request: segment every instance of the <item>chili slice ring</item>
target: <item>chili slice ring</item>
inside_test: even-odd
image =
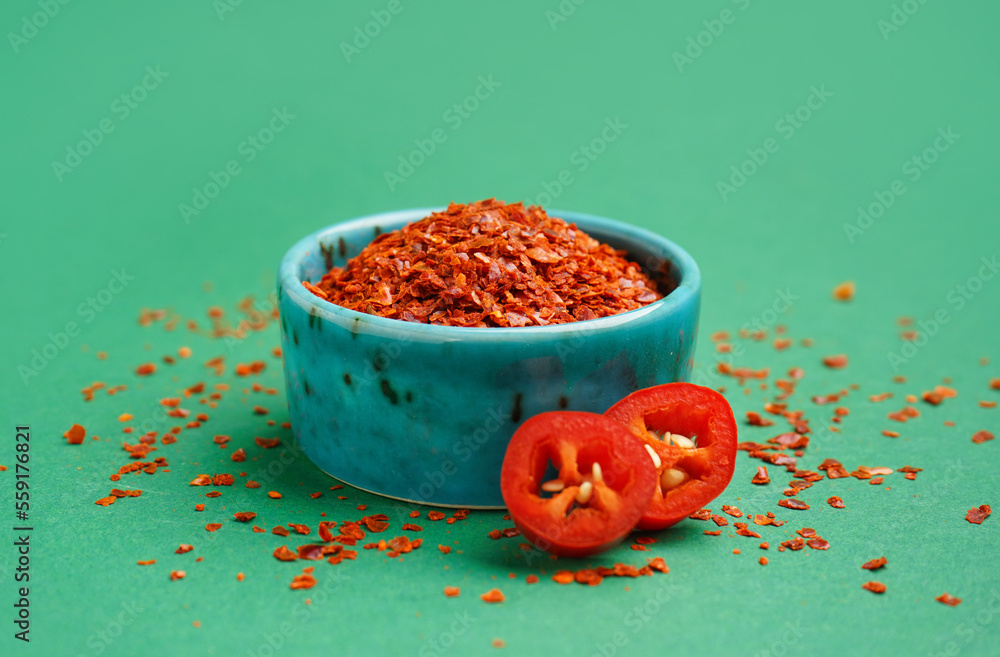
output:
[[[598,553],[619,543],[628,535],[644,512],[656,486],[656,473],[642,443],[620,424],[598,414],[570,411],[555,411],[536,415],[524,422],[511,439],[505,457],[501,474],[502,495],[512,518],[524,537],[540,549],[562,556],[579,557]],[[559,472],[556,478],[545,477],[550,465]]]
[[[674,525],[718,496],[732,479],[736,461],[737,427],[730,405],[722,395],[709,388],[681,382],[666,384],[640,390],[623,399],[606,411],[606,416],[624,425],[636,436],[644,441],[647,457],[656,468],[657,485],[648,509],[637,525],[638,530],[659,530]]]

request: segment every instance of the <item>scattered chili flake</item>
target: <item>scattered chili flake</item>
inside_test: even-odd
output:
[[[968,510],[966,517],[967,521],[974,524],[981,524],[991,513],[991,507],[988,505],[982,505],[977,508]]]
[[[420,526],[415,524],[410,523],[406,523],[402,525],[401,529],[405,531],[421,531],[424,529]],[[491,536],[492,538],[492,531]]]
[[[195,510],[199,512],[204,511],[206,505],[202,504],[196,504],[195,506]]]
[[[201,474],[203,475],[198,475],[190,482],[189,486],[206,486],[212,483],[212,479],[209,475]]]
[[[222,523],[210,523],[205,526],[206,531],[210,532],[214,532],[222,527]]]
[[[828,504],[832,507],[841,509],[845,508],[845,504],[841,498],[837,496],[833,496],[827,499]]]
[[[504,601],[505,597],[503,593],[498,589],[494,588],[480,596],[483,601],[489,603],[499,603]]]
[[[712,513],[710,509],[702,509],[691,513],[688,517],[691,519],[701,520],[706,521],[712,519]]]
[[[214,498],[219,497],[223,494],[222,493],[218,491],[211,491],[205,494],[205,496],[209,498]]]
[[[822,360],[824,365],[832,369],[841,369],[846,367],[848,363],[848,359],[846,355],[842,354],[837,355],[825,356]]]
[[[266,449],[270,449],[276,447],[280,442],[280,438],[277,437],[268,439],[268,438],[259,437],[255,437],[255,443],[262,448]]]
[[[444,554],[448,554],[450,553],[452,549],[450,546],[439,544],[438,547],[439,551],[440,551]]]
[[[760,557],[759,560],[760,565],[764,566],[768,564],[769,562],[767,558],[765,557]]]
[[[258,515],[253,512],[239,512],[234,514],[234,519],[239,522],[248,522],[253,519]]]
[[[143,566],[148,565],[152,565],[156,563],[156,562],[155,558],[151,560],[143,560],[137,561],[137,565]]]
[[[811,507],[806,503],[796,499],[789,499],[785,499],[779,500],[778,505],[787,508],[797,510],[807,510]]]
[[[224,474],[213,475],[211,480],[213,485],[218,486],[231,486],[234,481],[234,475],[222,473]]]
[[[722,507],[722,511],[727,514],[734,517],[742,517],[743,513],[736,507],[732,505],[727,505],[723,504]]]
[[[881,485],[883,482],[883,477],[875,477],[870,480],[869,484],[872,485]]]
[[[825,550],[829,549],[830,545],[828,541],[819,537],[815,537],[807,541],[807,544],[810,548],[818,550]]]
[[[888,564],[887,560],[884,556],[876,559],[873,559],[866,562],[861,566],[863,569],[870,570],[876,570],[881,568]]]
[[[113,496],[107,496],[96,500],[95,504],[100,505],[106,507],[114,503],[117,498]]]
[[[274,550],[273,555],[276,559],[283,561],[294,561],[298,559],[297,553],[293,552],[284,545],[282,545]]]
[[[68,444],[77,445],[82,444],[86,436],[86,431],[82,425],[74,424],[62,435],[67,439]]]
[[[317,582],[314,576],[310,574],[302,574],[294,577],[290,585],[290,589],[309,589],[316,585]]]
[[[995,437],[993,433],[985,430],[982,430],[975,433],[972,437],[972,442],[976,444],[981,444],[988,441],[994,440]]]
[[[538,576],[533,574],[528,574],[530,575],[527,575],[525,580],[527,584],[534,584],[538,582],[539,580]]]
[[[283,496],[279,493],[275,491],[268,491],[268,496],[273,499],[281,499],[282,497]]]
[[[886,586],[882,583],[874,581],[870,581],[862,585],[862,588],[877,594],[883,594],[886,590]]]
[[[990,401],[982,400],[978,402],[980,407],[985,408],[997,408],[997,401]]]
[[[156,367],[155,363],[145,363],[138,366],[135,371],[136,375],[141,376],[147,376],[152,374],[156,371]]]
[[[646,546],[639,544],[633,544],[629,546],[632,550],[639,551],[645,551],[647,550]]]
[[[723,530],[705,530],[702,534],[708,535],[717,536],[721,535],[722,531]]]
[[[232,454],[230,459],[234,462],[243,462],[246,460],[246,456],[244,448],[239,448],[234,452]]]
[[[247,488],[253,489],[260,488],[260,484],[257,482],[252,480],[248,480],[245,485],[246,489]]]
[[[728,520],[722,516],[713,514],[710,519],[718,526],[728,526]]]
[[[560,584],[569,584],[575,581],[575,572],[566,570],[562,570],[557,572],[552,576],[552,580]]]
[[[170,581],[176,581],[182,579],[186,576],[186,571],[174,570],[176,571],[171,571],[170,576]]]
[[[240,572],[239,572],[236,577],[238,581],[242,582],[243,580],[244,582],[245,577],[244,573]]]
[[[936,601],[940,602],[949,606],[954,607],[958,606],[962,601],[961,599],[953,596],[946,592],[935,598]]]
[[[444,589],[444,595],[447,597],[458,597],[460,594],[460,588],[453,586],[445,586]]]
[[[511,326],[542,325],[598,318],[641,307],[661,297],[654,283],[635,265],[606,245],[602,245],[571,224],[550,216],[537,206],[527,208],[490,199],[467,205],[451,204],[449,208],[393,232],[380,235],[344,268],[334,268],[316,285],[334,303],[357,311],[414,322],[462,326]],[[392,263],[407,263],[402,269]]]
[[[752,426],[760,426],[762,427],[771,426],[775,423],[767,418],[762,417],[759,413],[752,411],[747,411],[746,414],[748,423]]]
[[[765,485],[770,483],[770,478],[769,478],[767,470],[765,466],[760,466],[757,468],[757,472],[752,479],[752,484],[759,485]]]
[[[844,302],[852,300],[855,294],[856,287],[854,281],[845,281],[835,286],[832,291],[833,299],[839,301]]]
[[[781,548],[786,548],[795,551],[803,549],[805,546],[805,542],[802,538],[796,538],[788,540],[781,543]]]

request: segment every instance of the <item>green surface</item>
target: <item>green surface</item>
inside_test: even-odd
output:
[[[18,0],[0,6],[5,42],[0,58],[3,85],[0,250],[3,299],[0,479],[3,654],[467,654],[496,652],[490,641],[501,637],[511,654],[996,654],[1000,634],[1000,580],[996,567],[1000,517],[974,527],[963,519],[966,509],[997,500],[1000,441],[973,445],[974,430],[1000,431],[999,410],[979,408],[979,399],[1000,399],[987,380],[1000,374],[1000,280],[981,264],[997,255],[996,173],[998,81],[997,4],[905,1],[896,15],[892,2],[770,3],[753,0],[699,4],[589,1],[551,25],[558,2],[403,3],[388,25],[349,61],[340,47],[388,3],[240,3],[220,14],[222,4],[67,3],[35,32],[23,25],[46,3]],[[924,467],[916,482],[893,473],[880,488],[855,479],[820,482],[799,496],[814,506],[803,513],[776,507],[786,475],[774,467],[769,488],[748,483],[757,463],[740,454],[735,480],[719,501],[755,511],[775,510],[786,526],[760,528],[772,562],[762,569],[756,539],[703,536],[706,523],[688,521],[660,535],[649,553],[618,549],[594,562],[642,564],[647,556],[665,556],[671,574],[586,588],[523,580],[565,566],[485,535],[505,523],[498,513],[476,513],[451,527],[423,519],[425,547],[399,561],[368,551],[337,567],[317,563],[319,586],[308,593],[287,588],[301,565],[276,562],[269,553],[287,540],[228,521],[234,511],[256,510],[260,526],[355,517],[390,508],[383,501],[350,489],[337,501],[329,480],[301,457],[292,459],[259,491],[236,486],[210,501],[185,484],[198,472],[238,471],[210,437],[224,433],[251,455],[243,468],[261,482],[277,456],[252,445],[253,435],[276,435],[249,407],[264,402],[278,422],[286,417],[282,397],[241,393],[233,364],[264,358],[263,385],[281,387],[276,327],[234,343],[136,323],[140,307],[166,308],[206,325],[205,308],[268,295],[279,258],[296,239],[322,226],[366,213],[490,197],[539,200],[557,206],[629,221],[669,236],[690,251],[703,268],[704,299],[696,373],[726,387],[738,417],[776,394],[711,375],[717,357],[707,335],[763,319],[768,341],[737,341],[736,366],[808,370],[792,403],[822,428],[832,413],[808,398],[856,384],[840,434],[819,432],[800,464],[811,469],[828,456],[856,465]],[[152,454],[168,457],[172,472],[124,479],[146,492],[105,509],[91,503],[109,490],[108,475],[126,462],[120,412],[167,429],[156,401],[200,380],[233,384],[205,426]],[[31,425],[31,644],[12,638],[14,426]],[[960,395],[900,426],[885,415],[949,376]],[[932,319],[946,322],[895,368],[886,354],[901,351],[897,316]],[[70,321],[81,329],[27,384],[19,371]],[[803,524],[817,529],[832,545],[829,551],[776,552],[775,546]],[[236,176],[196,216],[180,209],[232,160]],[[53,169],[103,119],[112,130],[69,172]],[[385,176],[436,130],[440,144],[400,183]],[[735,192],[718,190],[752,150],[770,147],[767,159]],[[844,230],[851,223],[898,179],[892,205],[860,233]],[[140,380],[132,370],[185,344],[195,356]],[[270,122],[276,110],[294,115],[266,147],[243,144]],[[816,344],[777,353],[770,345],[777,323]],[[610,121],[626,125],[594,160],[581,153]],[[96,379],[130,388],[85,404],[78,390]],[[102,439],[70,448],[60,436],[75,421]],[[814,89],[831,93],[799,124],[782,119],[809,101]],[[676,59],[708,26],[720,33],[687,63]],[[829,290],[847,278],[859,285],[852,304],[833,303]],[[847,370],[827,370],[818,361],[832,352],[851,356]],[[464,118],[451,107],[475,93],[483,78],[478,107]],[[201,365],[217,354],[227,357],[228,373],[220,379]],[[122,98],[150,73],[161,70],[130,108]],[[484,605],[477,596],[495,585],[508,595],[503,605]],[[116,270],[134,278],[119,293],[104,292]],[[891,565],[871,575],[858,566],[884,553]],[[741,426],[741,439],[764,440],[777,430]],[[937,160],[920,171],[906,161],[926,151]],[[956,609],[932,600],[944,590],[964,600]],[[882,597],[860,589],[869,578],[887,583]],[[795,298],[783,314],[768,312],[783,293]],[[441,555],[433,546],[455,541],[462,554]],[[837,512],[823,502],[836,493],[849,507]],[[866,397],[885,390],[896,397],[877,405]],[[445,585],[462,586],[461,598],[444,599]],[[180,542],[196,545],[189,555],[172,554]],[[167,581],[176,567],[188,571],[184,581]],[[225,525],[213,535],[202,529],[211,520]]]

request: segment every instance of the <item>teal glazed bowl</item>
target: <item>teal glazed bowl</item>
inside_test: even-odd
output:
[[[288,402],[294,435],[302,451],[321,469],[345,483],[376,494],[414,503],[471,508],[503,508],[499,476],[508,440],[524,420],[541,412],[564,409],[602,413],[623,397],[640,388],[687,379],[691,371],[700,301],[700,273],[694,260],[679,246],[644,229],[612,220],[571,212],[550,211],[616,249],[622,249],[662,285],[675,286],[665,297],[643,308],[604,318],[543,327],[475,328],[420,324],[359,313],[322,300],[305,289],[301,282],[317,283],[332,266],[342,266],[379,235],[430,215],[435,209],[413,209],[363,217],[325,228],[301,240],[288,251],[279,268],[277,290]]]

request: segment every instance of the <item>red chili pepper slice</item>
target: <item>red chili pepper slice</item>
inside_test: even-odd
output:
[[[504,500],[515,524],[525,538],[540,549],[562,556],[580,557],[601,552],[621,542],[633,528],[647,507],[655,487],[655,469],[642,443],[620,424],[602,415],[572,411],[555,411],[536,415],[523,423],[509,442],[501,473],[501,487]],[[558,473],[554,479],[544,480],[549,463]]]
[[[731,480],[734,472],[737,447],[737,425],[731,409],[724,396],[709,388],[681,382],[661,385],[634,392],[608,409],[606,416],[623,424],[648,447],[647,460],[656,466],[657,481],[652,500],[636,527],[643,530],[660,530],[676,524],[720,495]]]

